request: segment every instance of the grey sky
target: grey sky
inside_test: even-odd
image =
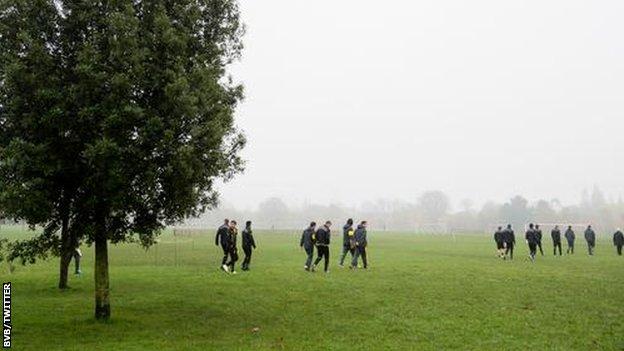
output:
[[[598,185],[612,198],[624,193],[622,128],[624,124],[624,1],[459,1],[416,1],[242,0],[241,4],[248,31],[243,60],[233,68],[234,76],[245,83],[247,98],[238,113],[238,125],[244,129],[250,142],[243,155],[248,161],[247,172],[221,188],[224,201],[239,207],[251,207],[269,196],[280,196],[290,204],[336,202],[349,205],[379,198],[414,200],[421,191],[437,189],[447,192],[456,204],[463,198],[502,201],[520,193],[532,200],[558,197],[565,203],[579,201],[581,189]]]

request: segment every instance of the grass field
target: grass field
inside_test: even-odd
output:
[[[526,245],[519,245],[514,262],[495,260],[493,244],[487,236],[434,236],[370,232],[370,271],[353,271],[338,268],[339,239],[334,235],[330,274],[303,272],[304,255],[298,248],[298,232],[259,232],[255,234],[259,247],[252,262],[252,271],[229,276],[217,269],[221,256],[220,249],[214,246],[214,233],[206,237],[176,238],[166,232],[158,245],[147,252],[135,245],[112,246],[110,253],[112,320],[109,324],[93,321],[93,251],[85,247],[83,276],[70,278],[70,291],[61,292],[56,289],[58,265],[57,259],[25,267],[19,266],[9,275],[6,264],[0,267],[1,280],[13,283],[13,344],[15,350],[398,350],[624,350],[624,257],[618,257],[607,239],[598,242],[596,257],[587,256],[583,241],[578,241],[576,255],[554,258],[549,254],[532,264],[526,260]],[[19,237],[18,229],[2,227],[0,237]]]

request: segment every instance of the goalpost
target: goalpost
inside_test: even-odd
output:
[[[439,235],[443,235],[450,234],[451,232],[446,222],[439,221],[441,222],[416,223],[415,228],[416,233],[425,234]]]
[[[173,233],[174,237],[190,237],[205,236],[210,234],[214,234],[215,230],[213,229],[200,228],[188,227],[173,227]]]

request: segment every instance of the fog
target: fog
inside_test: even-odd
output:
[[[624,26],[622,1],[421,1],[358,1],[248,0],[240,2],[247,28],[243,59],[232,70],[233,77],[246,85],[246,99],[238,111],[237,123],[250,140],[243,155],[247,162],[246,172],[220,187],[225,208],[253,211],[267,198],[278,197],[289,207],[302,208],[311,203],[326,207],[332,204],[359,209],[380,200],[417,204],[419,196],[432,189],[444,192],[450,200],[450,213],[458,213],[468,198],[476,211],[490,200],[501,205],[519,193],[533,205],[540,199],[558,199],[564,206],[581,205],[583,190],[599,186],[607,202],[615,203],[624,192],[621,133],[624,126]]]

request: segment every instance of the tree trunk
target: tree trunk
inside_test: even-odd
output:
[[[104,226],[98,226],[95,239],[95,318],[99,320],[106,320],[110,319],[109,284],[108,257],[107,239]]]
[[[62,250],[60,257],[60,268],[59,281],[58,288],[61,289],[65,289],[69,288],[68,283],[68,271],[72,256],[68,254],[65,250]]]
[[[73,251],[72,242],[68,228],[69,220],[69,205],[64,195],[61,205],[62,224],[61,229],[61,237],[60,260],[60,268],[58,289],[68,289],[68,271],[72,256]]]

